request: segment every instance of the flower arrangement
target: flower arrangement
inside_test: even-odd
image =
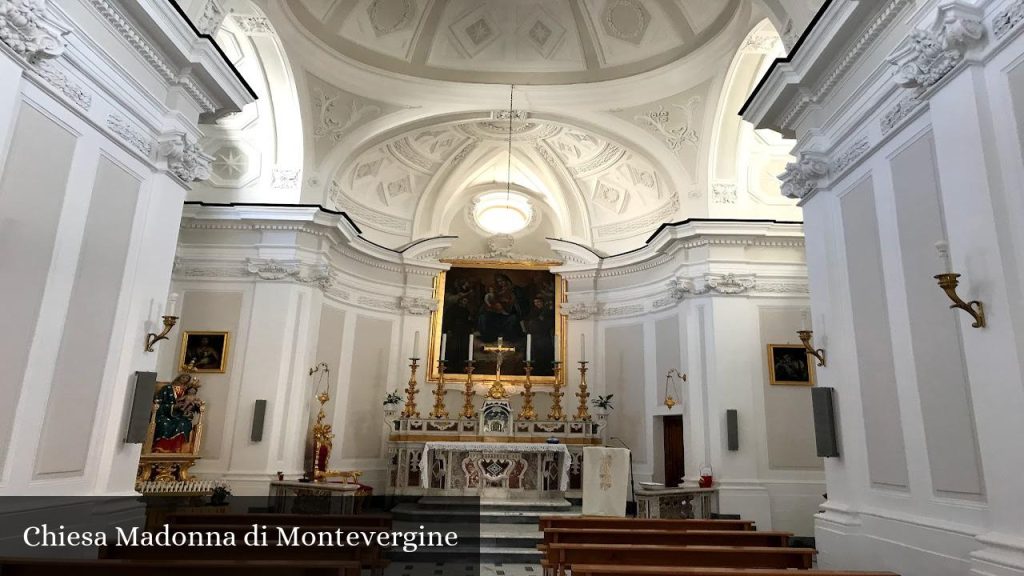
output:
[[[606,396],[599,396],[595,399],[592,400],[592,405],[598,408],[605,410],[611,410],[615,407],[612,406],[612,399],[615,394],[610,394]]]
[[[228,483],[221,481],[216,481],[210,496],[210,505],[215,506],[223,506],[226,502],[228,497],[232,494]]]
[[[383,404],[384,406],[389,407],[396,405],[402,402],[401,396],[397,392],[393,391],[388,393],[385,397]]]

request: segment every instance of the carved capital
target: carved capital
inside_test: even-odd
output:
[[[922,92],[939,81],[964,59],[966,51],[982,42],[985,32],[978,9],[972,6],[956,3],[940,7],[935,23],[930,27],[913,31],[889,57],[888,61],[897,68],[893,81],[901,87]]]
[[[204,153],[196,142],[190,141],[184,134],[176,134],[161,140],[158,151],[159,157],[166,161],[168,169],[184,182],[195,182],[207,180],[210,174],[210,163],[214,158]]]
[[[438,301],[432,298],[420,297],[412,297],[404,296],[400,298],[399,307],[404,311],[412,315],[426,315],[437,310],[438,306]]]
[[[69,33],[68,29],[55,22],[49,13],[45,0],[0,0],[0,40],[20,55],[33,63],[62,55],[65,49],[64,36]]]
[[[797,161],[787,164],[785,172],[777,177],[781,182],[781,190],[784,196],[797,199],[803,198],[815,190],[820,179],[828,174],[828,165],[823,161],[809,156],[805,153],[801,153]]]

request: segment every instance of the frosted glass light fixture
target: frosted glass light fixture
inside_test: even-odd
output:
[[[528,226],[533,216],[533,210],[530,200],[525,196],[514,192],[498,191],[484,194],[477,198],[473,210],[473,216],[476,223],[484,230],[492,234],[513,234],[522,230]]]

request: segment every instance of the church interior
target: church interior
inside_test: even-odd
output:
[[[0,0],[0,518],[0,574],[220,574],[462,574],[441,544],[424,556],[380,542],[362,547],[129,545],[87,538],[88,547],[64,542],[72,528],[137,524],[169,537],[202,528],[233,536],[260,525],[378,536],[469,521],[472,547],[467,573],[495,576],[845,575],[1024,576],[1024,246],[1024,0]]]

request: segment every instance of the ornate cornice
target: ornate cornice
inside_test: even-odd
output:
[[[572,320],[586,320],[599,313],[599,306],[595,303],[590,303],[577,302],[564,304],[561,308],[561,314],[566,316]]]
[[[778,176],[781,183],[781,190],[783,195],[790,198],[801,199],[815,191],[820,180],[828,174],[828,163],[811,156],[806,153],[801,153],[797,161],[787,164],[785,172]]]
[[[33,63],[63,55],[65,48],[64,36],[70,31],[54,21],[44,0],[0,0],[0,41],[8,45],[13,51]]]
[[[887,59],[897,69],[893,80],[900,87],[912,90],[919,95],[938,82],[963,61],[968,50],[982,43],[985,33],[979,8],[958,2],[940,7],[935,22],[928,28],[914,30]]]
[[[152,148],[152,142],[148,136],[136,128],[127,120],[122,116],[118,114],[112,114],[107,117],[106,124],[109,129],[124,141],[131,146],[147,157],[151,154]]]
[[[995,39],[1000,40],[1024,21],[1024,0],[1015,0],[1012,4],[996,14],[992,22],[992,32]]]
[[[399,308],[405,312],[412,315],[428,315],[438,309],[438,301],[434,298],[402,296],[399,302]]]
[[[190,140],[185,134],[175,134],[161,141],[158,150],[159,159],[165,160],[169,171],[186,183],[203,181],[209,178],[210,173],[209,168],[213,158],[202,151],[197,143]]]

